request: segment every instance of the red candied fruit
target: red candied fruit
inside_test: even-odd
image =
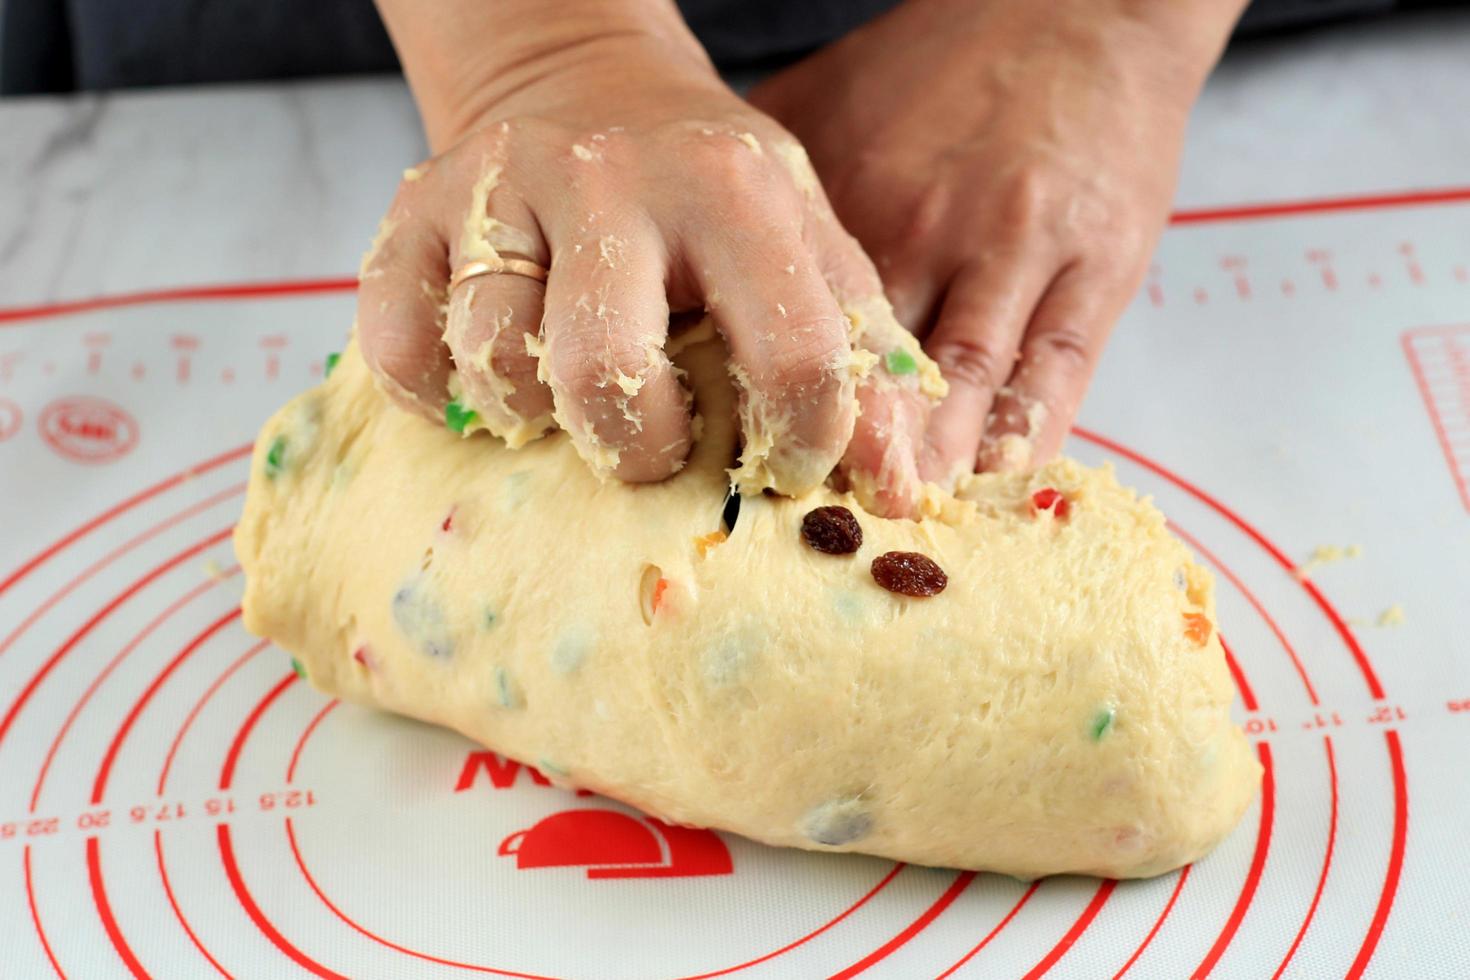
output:
[[[1192,612],[1187,612],[1183,614],[1184,625],[1184,636],[1197,646],[1202,647],[1206,646],[1212,632],[1212,626],[1208,618],[1200,613]]]
[[[1063,520],[1068,517],[1070,510],[1070,501],[1059,491],[1054,488],[1046,487],[1035,492],[1031,499],[1033,509],[1036,514],[1047,511],[1051,511],[1056,519]]]

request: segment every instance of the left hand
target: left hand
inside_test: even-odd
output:
[[[1188,112],[1244,4],[1239,0],[1178,4],[1165,0],[909,0],[893,11],[758,86],[749,97],[804,142],[839,217],[875,260],[900,322],[919,336],[950,384],[950,394],[929,419],[919,454],[919,474],[946,486],[971,469],[1028,469],[1058,452],[1112,325],[1134,293],[1168,214]]]

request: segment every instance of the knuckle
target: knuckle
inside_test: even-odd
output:
[[[652,359],[649,349],[629,338],[599,336],[571,339],[557,346],[553,362],[556,374],[568,394],[585,401],[593,401],[620,396],[624,393],[618,382],[619,378],[643,381],[648,374]]]
[[[382,326],[374,327],[364,322],[360,327],[359,334],[364,359],[370,370],[390,383],[390,392],[397,396],[404,395],[422,397],[433,396],[433,383],[438,366],[423,345],[400,329]]]
[[[1014,354],[1009,348],[1004,349],[988,336],[957,333],[936,341],[929,353],[948,381],[981,389],[993,389],[999,387],[1009,375],[1014,362]]]
[[[1036,338],[1038,354],[1055,363],[1071,374],[1084,374],[1090,370],[1096,345],[1089,333],[1076,325],[1068,323],[1051,327]]]
[[[755,381],[777,389],[800,389],[820,385],[832,378],[847,348],[846,334],[834,317],[812,316],[792,322],[778,337],[760,374]]]
[[[889,244],[905,249],[922,249],[939,236],[951,219],[952,194],[948,185],[936,182],[928,185],[915,194],[904,221],[898,241]]]
[[[1021,240],[1030,236],[1048,217],[1051,201],[1051,176],[1044,167],[1034,164],[1025,164],[1008,180],[997,214],[997,232],[1011,240]]]
[[[701,134],[684,141],[681,151],[690,168],[707,186],[737,194],[755,184],[765,182],[769,172],[769,165],[764,156],[757,156],[748,146],[737,140],[721,136],[709,137]]]

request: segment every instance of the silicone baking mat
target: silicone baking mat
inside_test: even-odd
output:
[[[1150,277],[1108,352],[1069,450],[1088,461],[1113,460],[1122,479],[1153,495],[1218,580],[1220,619],[1240,697],[1237,710],[1266,771],[1262,793],[1232,837],[1198,865],[1143,883],[1057,877],[1039,882],[765,848],[726,834],[670,830],[612,802],[551,788],[536,772],[438,730],[330,701],[296,678],[284,653],[246,634],[239,624],[240,577],[229,547],[256,427],[284,398],[317,380],[352,316],[351,280],[191,288],[0,313],[0,974],[7,976],[746,977],[1470,976],[1470,864],[1466,855],[1470,750],[1470,192],[1452,191],[1181,213],[1166,235]]]

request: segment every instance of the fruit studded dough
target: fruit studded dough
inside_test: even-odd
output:
[[[992,870],[1026,878],[1068,871],[1126,878],[1159,874],[1201,857],[1234,828],[1258,787],[1259,765],[1228,714],[1234,690],[1215,629],[1211,578],[1167,531],[1161,513],[1101,471],[1062,459],[1032,474],[966,478],[956,497],[934,497],[922,522],[868,516],[852,497],[823,488],[801,499],[747,495],[727,541],[718,533],[736,439],[735,402],[719,343],[706,335],[680,352],[705,429],[685,470],[664,483],[636,486],[598,480],[560,432],[514,451],[484,433],[467,439],[389,406],[353,346],[324,385],[294,400],[266,424],[256,447],[248,499],[234,542],[246,574],[245,625],[297,655],[315,686],[340,697],[450,727],[559,780],[618,798],[667,821],[729,830],[769,844],[874,854],[918,864]],[[872,558],[888,551],[922,552],[948,573],[947,589],[916,599],[883,590],[869,571]],[[819,553],[799,533],[808,510],[838,503],[857,515],[865,540],[855,555]],[[1067,511],[1034,509],[1032,493],[1050,486],[1065,495]]]

